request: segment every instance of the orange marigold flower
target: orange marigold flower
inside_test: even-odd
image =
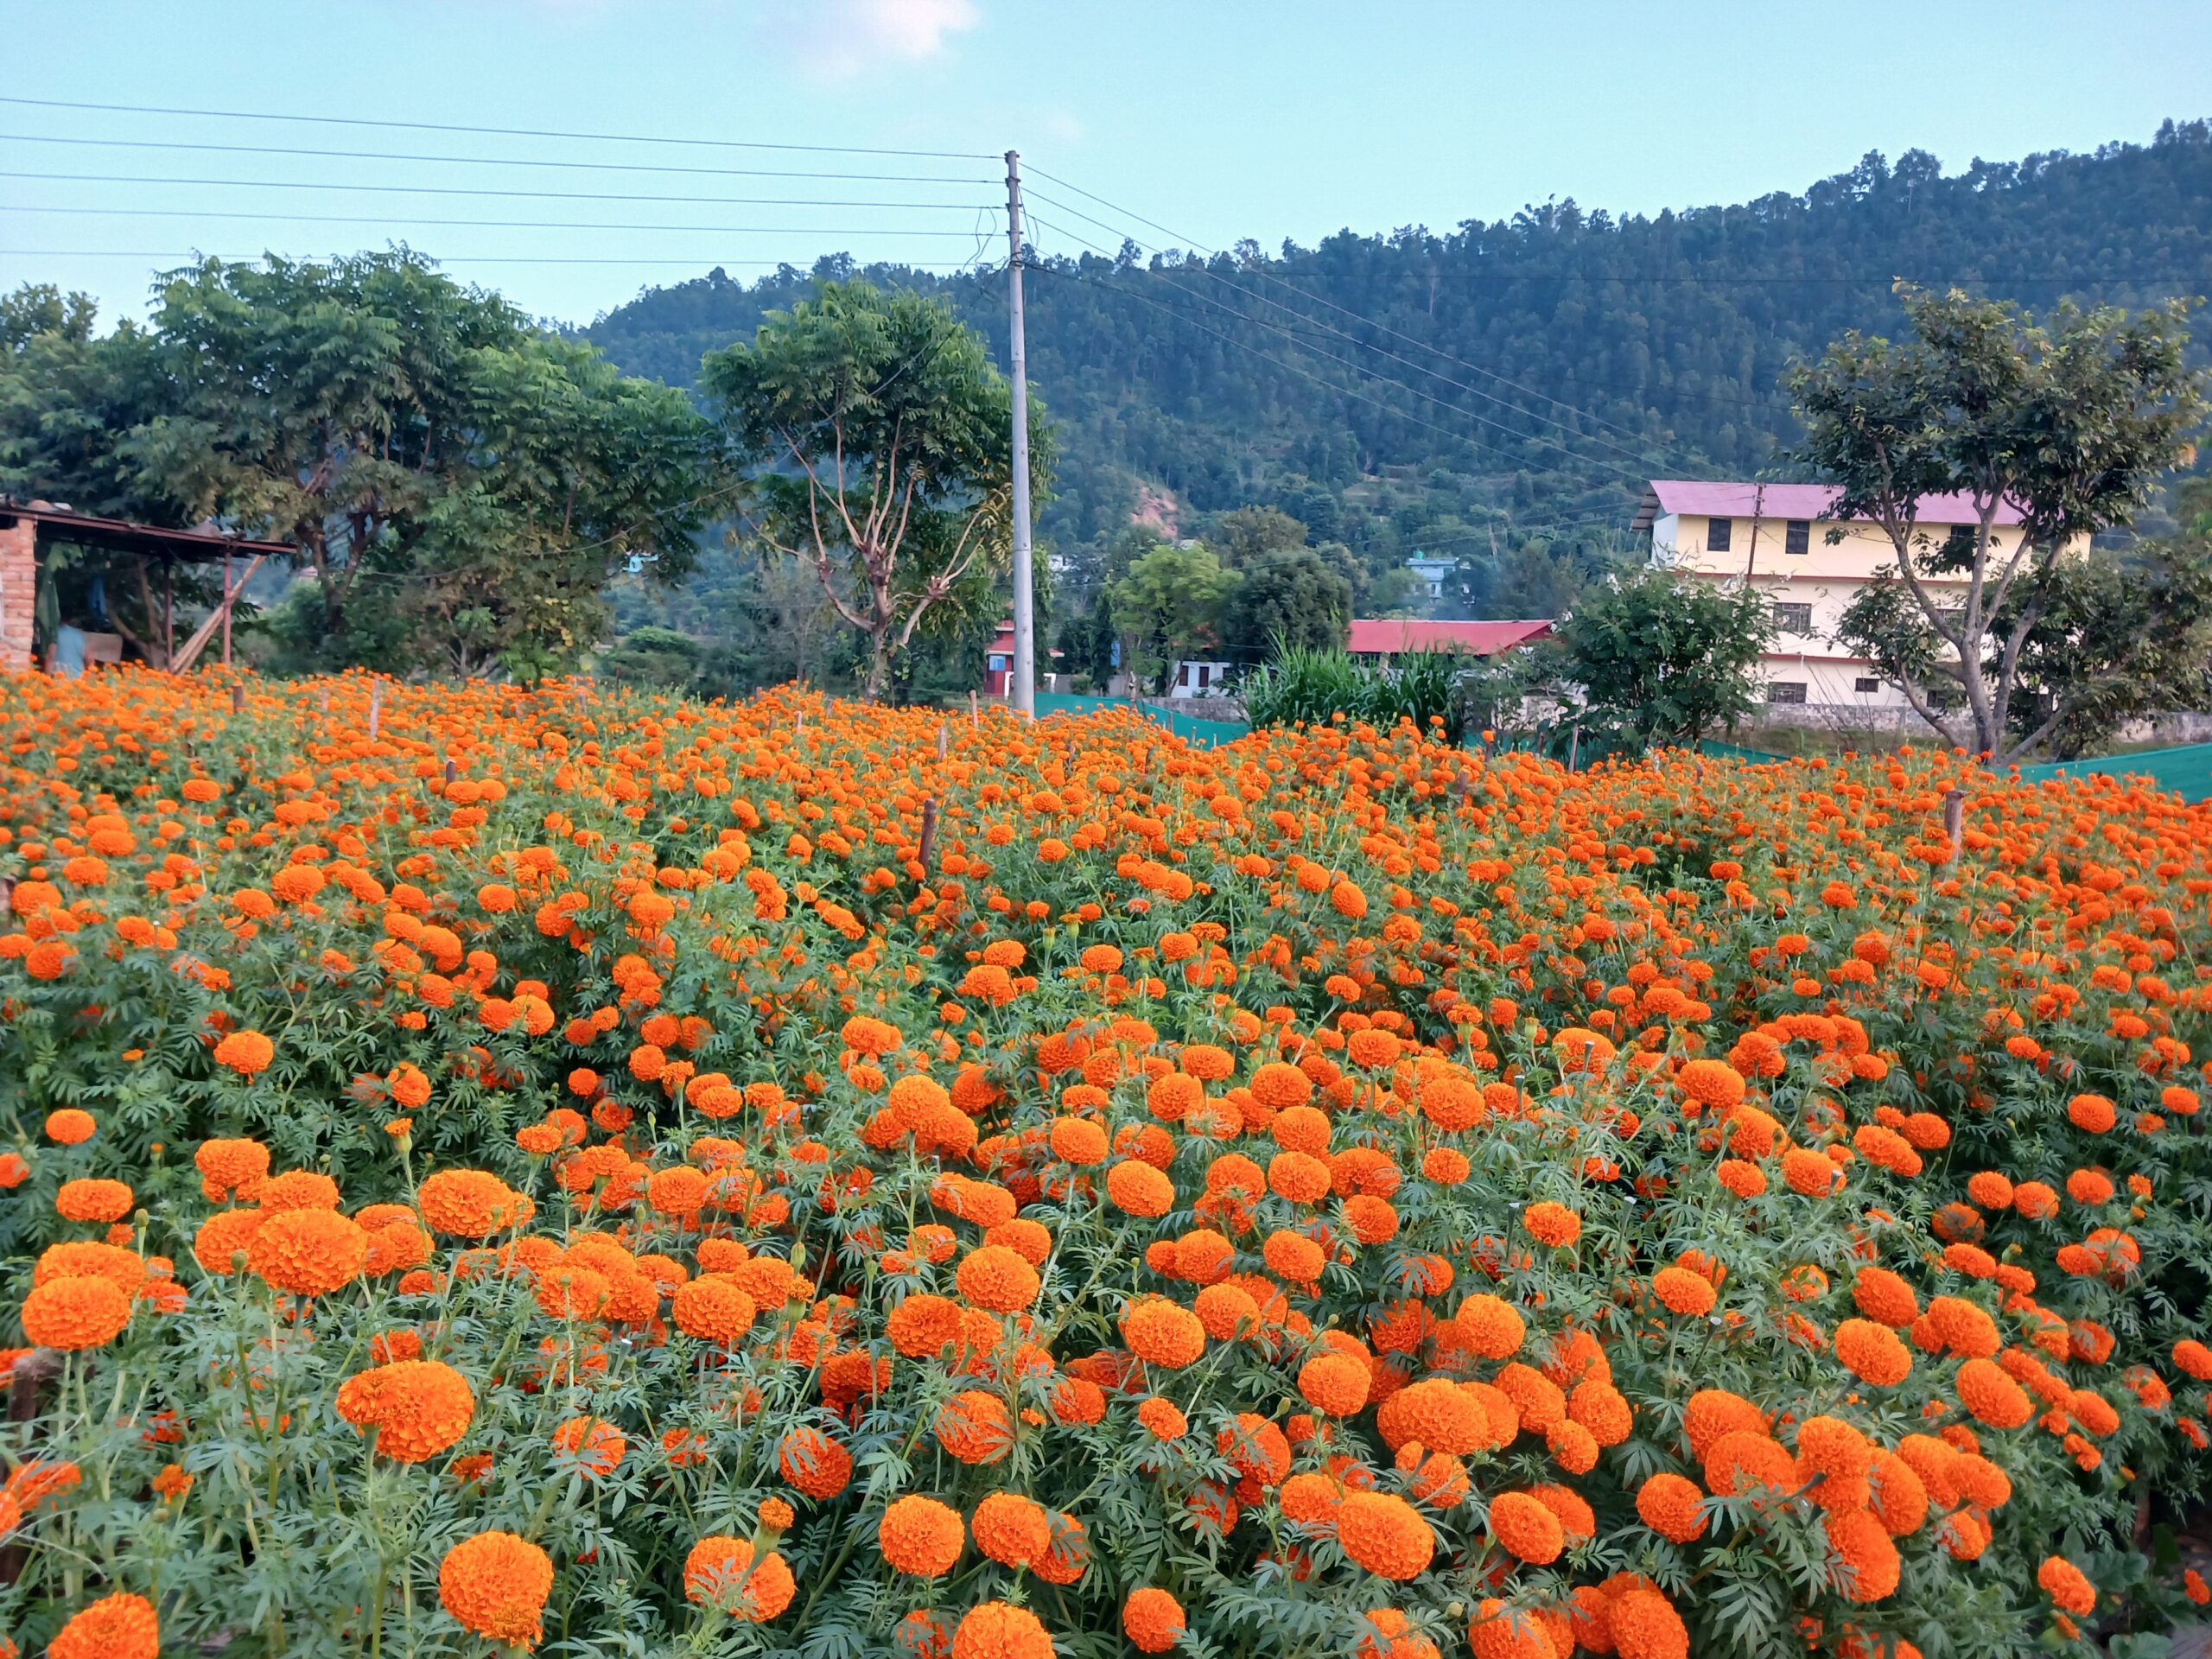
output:
[[[452,1547],[442,1560],[439,1575],[440,1597],[444,1608],[468,1630],[490,1641],[529,1648],[543,1637],[543,1611],[553,1583],[552,1562],[543,1549],[511,1532],[494,1529],[478,1534]]]
[[[1710,1312],[1717,1300],[1713,1286],[1703,1277],[1681,1267],[1662,1268],[1651,1276],[1652,1291],[1670,1311],[1686,1317],[1701,1316]]]
[[[1413,1578],[1427,1569],[1434,1554],[1434,1533],[1425,1519],[1404,1499],[1390,1494],[1357,1491],[1348,1493],[1336,1512],[1338,1539],[1347,1557],[1363,1567],[1382,1577],[1402,1580]]]
[[[1508,1491],[1492,1499],[1489,1510],[1489,1529],[1498,1543],[1518,1560],[1541,1566],[1557,1560],[1565,1548],[1565,1535],[1557,1516],[1538,1498],[1524,1491]]]
[[[1042,1284],[1036,1269],[1016,1251],[1001,1244],[987,1243],[969,1252],[961,1263],[955,1278],[960,1294],[974,1306],[995,1313],[1015,1313],[1033,1305]]]
[[[1903,1382],[1910,1371],[1910,1354],[1905,1344],[1891,1327],[1868,1319],[1854,1319],[1843,1321],[1834,1333],[1834,1348],[1839,1360],[1862,1381],[1881,1387],[1892,1387]]]
[[[44,1132],[49,1140],[59,1145],[79,1145],[88,1140],[96,1131],[97,1121],[92,1113],[77,1108],[61,1108],[49,1113],[43,1122]]]
[[[48,1659],[157,1659],[161,1642],[156,1609],[147,1599],[133,1593],[118,1592],[94,1601],[73,1616],[54,1636],[47,1649]]]
[[[1150,1218],[1166,1214],[1174,1205],[1176,1195],[1173,1183],[1167,1175],[1141,1159],[1127,1158],[1115,1164],[1108,1173],[1106,1188],[1109,1199],[1127,1214]]]
[[[594,1479],[613,1473],[627,1452],[626,1438],[616,1425],[597,1417],[579,1415],[567,1419],[555,1429],[550,1440],[554,1448],[580,1472]]]
[[[347,1285],[360,1275],[367,1265],[370,1236],[356,1223],[329,1210],[289,1210],[267,1217],[254,1231],[245,1247],[249,1268],[276,1288],[296,1295],[310,1297],[327,1294]]]
[[[988,1494],[977,1505],[969,1524],[977,1547],[984,1554],[1005,1566],[1025,1567],[1048,1552],[1052,1545],[1051,1516],[1042,1505],[1020,1494],[1001,1491]]]
[[[996,1600],[982,1603],[964,1615],[954,1634],[950,1659],[1053,1659],[1052,1637],[1034,1614],[1025,1609]]]
[[[756,1303],[747,1293],[728,1280],[708,1274],[677,1287],[671,1304],[671,1315],[678,1330],[696,1339],[725,1346],[734,1344],[750,1330],[758,1316]]]
[[[726,1535],[710,1535],[699,1540],[687,1554],[683,1574],[687,1599],[714,1607],[744,1622],[764,1623],[780,1616],[795,1597],[796,1583],[788,1564],[777,1551],[757,1557],[753,1542]]]
[[[1186,1631],[1186,1619],[1182,1605],[1171,1592],[1155,1586],[1142,1586],[1130,1592],[1122,1610],[1122,1623],[1125,1635],[1140,1651],[1150,1654],[1165,1653],[1173,1647]]]
[[[2111,1100],[2101,1095],[2084,1093],[2071,1097],[2067,1107],[2067,1116],[2075,1127],[2092,1134],[2101,1134],[2110,1130],[2115,1124],[2117,1115],[2116,1107]]]
[[[221,1202],[234,1197],[253,1198],[270,1168],[270,1149],[261,1142],[250,1139],[214,1139],[203,1142],[195,1154],[195,1165],[200,1173],[204,1195],[212,1201]]]
[[[1330,1351],[1306,1362],[1298,1372],[1297,1385],[1301,1397],[1319,1410],[1335,1417],[1356,1414],[1366,1403],[1370,1390],[1369,1368],[1348,1356]]]
[[[129,1213],[136,1198],[132,1188],[124,1182],[102,1179],[76,1179],[63,1182],[56,1192],[55,1209],[63,1218],[72,1221],[104,1224],[116,1222]]]
[[[1609,1625],[1616,1652],[1624,1659],[1688,1659],[1688,1642],[1686,1626],[1671,1601],[1659,1589],[1640,1581],[1611,1599]]]
[[[480,1237],[521,1224],[529,1215],[529,1200],[512,1189],[497,1176],[481,1170],[454,1169],[439,1171],[423,1180],[418,1192],[421,1212],[425,1222],[435,1231],[466,1237]]]
[[[1137,1415],[1140,1424],[1157,1440],[1166,1442],[1179,1440],[1188,1433],[1187,1417],[1173,1402],[1160,1396],[1154,1395],[1147,1398],[1139,1407]]]
[[[35,1286],[22,1305],[20,1317],[26,1335],[34,1345],[73,1352],[105,1346],[129,1324],[133,1307],[132,1296],[107,1277],[60,1276]]]
[[[2029,1395],[1997,1363],[1986,1358],[1973,1357],[1962,1363],[1955,1382],[1960,1401],[1976,1419],[1996,1428],[2016,1428],[2026,1423],[2035,1411]]]
[[[915,1494],[899,1497],[887,1505],[879,1523],[879,1548],[886,1560],[895,1571],[919,1577],[940,1577],[957,1563],[964,1544],[963,1525],[959,1511],[935,1499]]]
[[[422,1462],[449,1448],[463,1436],[473,1420],[475,1400],[467,1380],[454,1368],[440,1362],[405,1358],[350,1376],[339,1389],[336,1402],[340,1414],[358,1428],[377,1428],[376,1451],[395,1461],[408,1464]]]
[[[1694,1482],[1680,1474],[1664,1471],[1649,1477],[1638,1489],[1635,1506],[1644,1524],[1676,1544],[1688,1543],[1702,1535],[1707,1524],[1699,1510],[1705,1496]]]
[[[1545,1243],[1559,1249],[1573,1243],[1580,1235],[1582,1224],[1580,1214],[1564,1205],[1548,1200],[1531,1205],[1524,1213],[1523,1221],[1531,1234]]]
[[[1685,1064],[1675,1079],[1687,1095],[1711,1111],[1724,1112],[1743,1103],[1747,1087],[1745,1078],[1727,1062],[1708,1058],[1694,1058]]]
[[[1007,1456],[1012,1446],[1012,1421],[1006,1406],[995,1395],[972,1389],[955,1394],[938,1412],[933,1426],[936,1437],[946,1452],[961,1462],[974,1465],[995,1463]]]
[[[1123,1339],[1139,1358],[1172,1370],[1194,1363],[1204,1352],[1207,1338],[1204,1325],[1194,1313],[1163,1297],[1141,1298],[1122,1316],[1120,1327]]]
[[[2094,1611],[2096,1599],[2095,1586],[2081,1569],[2064,1557],[2055,1554],[2045,1558],[2037,1568],[2037,1585],[2051,1598],[2056,1608],[2083,1618]]]
[[[267,1069],[273,1058],[275,1046],[269,1038],[257,1031],[240,1030],[227,1034],[215,1046],[213,1057],[216,1062],[245,1077],[251,1077]]]
[[[779,1447],[779,1465],[785,1479],[802,1492],[819,1501],[826,1501],[843,1491],[850,1481],[854,1465],[851,1452],[843,1444],[816,1428],[801,1426],[785,1435]]]

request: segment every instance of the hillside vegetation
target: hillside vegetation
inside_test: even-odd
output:
[[[1785,365],[1850,328],[1888,329],[1901,321],[1891,283],[1965,286],[2044,310],[2068,296],[2130,306],[2212,288],[2212,132],[2203,121],[2164,124],[2152,142],[1972,165],[1947,175],[1931,154],[1870,155],[1849,173],[1741,204],[1618,218],[1552,200],[1497,222],[1338,235],[1268,257],[1251,243],[1211,257],[1125,245],[1117,257],[1047,257],[1030,285],[1029,374],[1061,429],[1058,492],[1043,526],[1063,555],[1103,547],[1146,499],[1188,535],[1211,515],[1254,503],[1278,506],[1381,569],[1417,547],[1471,559],[1470,608],[1484,613],[1482,568],[1535,537],[1584,552],[1619,533],[1645,476],[1764,469],[1794,429],[1776,386]],[[690,386],[705,351],[751,334],[763,315],[855,267],[835,256],[747,284],[717,272],[642,296],[596,321],[588,333],[624,369]],[[949,277],[879,267],[873,279],[941,292],[1003,353],[1003,274]],[[1043,181],[1031,196],[1043,249],[1115,238],[1071,208],[1115,221],[1114,211]]]

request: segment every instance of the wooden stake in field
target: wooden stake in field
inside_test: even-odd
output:
[[[937,748],[938,757],[941,761],[947,758],[949,752],[949,737],[946,725],[941,721],[937,728]]]
[[[1963,829],[1963,791],[1955,787],[1947,791],[1944,799],[1944,825],[1951,852],[1946,863],[1954,865],[1957,862],[1962,848]]]
[[[933,798],[925,798],[921,810],[921,824],[918,846],[918,861],[924,868],[925,880],[928,871],[933,868],[932,857],[938,817],[937,804]]]
[[[378,740],[380,725],[381,694],[382,679],[372,680],[368,733],[371,742]]]

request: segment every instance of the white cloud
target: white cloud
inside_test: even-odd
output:
[[[793,0],[773,6],[766,21],[772,34],[792,49],[804,70],[823,79],[841,79],[887,63],[925,61],[944,52],[948,35],[976,27],[982,18],[975,0]]]

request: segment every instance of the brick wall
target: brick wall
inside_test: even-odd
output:
[[[0,513],[0,671],[23,672],[34,667],[33,654],[36,580],[36,520]]]

